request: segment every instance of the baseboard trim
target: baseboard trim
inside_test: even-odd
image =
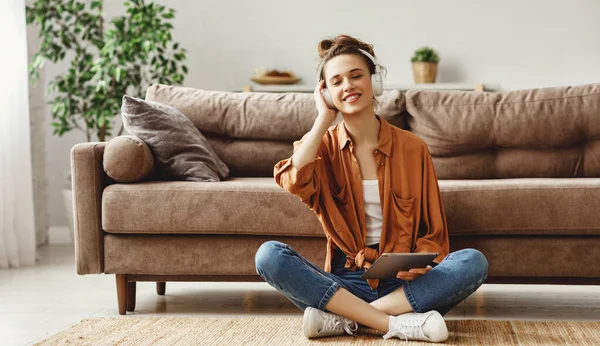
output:
[[[53,226],[49,228],[48,235],[48,244],[72,244],[73,242],[71,236],[70,230],[68,226]]]

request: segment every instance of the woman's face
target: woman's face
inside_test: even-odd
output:
[[[346,114],[359,112],[369,106],[373,106],[372,102],[373,98],[370,73],[368,66],[362,58],[353,54],[343,54],[335,57],[328,61],[325,66],[323,71],[326,84],[333,102],[338,110]]]

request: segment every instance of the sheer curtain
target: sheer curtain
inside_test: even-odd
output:
[[[12,268],[35,264],[35,235],[32,184],[28,82],[28,72],[27,37],[25,17],[25,0],[0,0],[0,158],[0,268]]]

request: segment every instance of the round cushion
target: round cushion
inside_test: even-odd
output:
[[[103,157],[103,164],[104,170],[108,176],[118,182],[125,183],[129,183],[142,180],[150,176],[154,168],[154,159],[151,151],[146,143],[137,137],[129,135],[123,135],[111,139],[106,145]]]

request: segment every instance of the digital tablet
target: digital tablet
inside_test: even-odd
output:
[[[407,271],[411,269],[427,267],[439,254],[437,253],[383,253],[359,279],[379,279],[396,278],[399,271]]]

